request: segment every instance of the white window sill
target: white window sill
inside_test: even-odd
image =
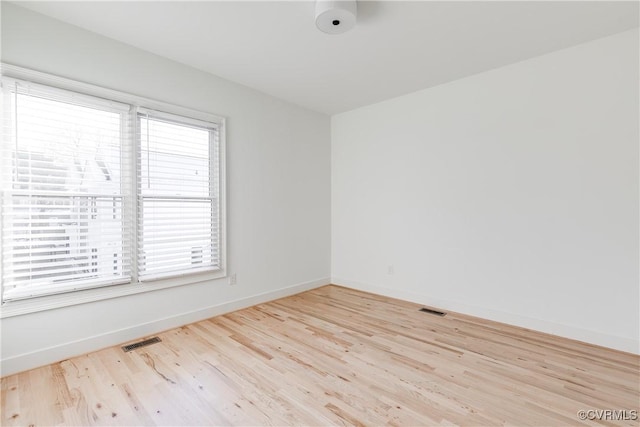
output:
[[[0,309],[0,318],[5,318],[81,304],[159,290],[174,287],[205,282],[226,277],[224,269],[219,271],[197,273],[175,277],[135,283],[123,284],[58,294],[5,302]]]

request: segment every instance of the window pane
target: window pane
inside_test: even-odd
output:
[[[116,276],[123,277],[123,269],[121,197],[65,197],[13,195],[7,209],[7,221],[11,226],[8,232],[12,239],[3,247],[3,253],[12,259],[12,264],[3,278],[16,282],[16,286],[22,281],[29,281],[29,286],[42,285],[69,280]]]
[[[120,194],[121,144],[121,118],[119,113],[101,110],[27,95],[19,94],[17,98],[16,112],[17,118],[17,174],[14,189],[36,191],[79,192],[109,194]]]
[[[210,187],[209,130],[156,120],[143,117],[140,120],[141,164],[141,191],[143,195],[170,196],[191,196],[210,197]]]
[[[181,271],[216,266],[219,258],[218,248],[212,243],[218,239],[214,234],[212,215],[212,200],[183,199],[170,200],[143,198],[142,244],[139,267],[142,275],[147,275]]]

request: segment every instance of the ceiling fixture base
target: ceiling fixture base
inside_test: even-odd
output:
[[[323,32],[329,34],[341,34],[355,27],[356,22],[357,10],[356,0],[316,0],[315,18],[316,26]]]

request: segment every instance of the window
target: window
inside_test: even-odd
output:
[[[223,121],[212,116],[81,84],[91,95],[3,77],[3,129],[1,153],[1,253],[2,303],[13,301],[116,285],[129,287],[127,293],[205,280],[224,275],[224,215],[223,166],[221,133]],[[118,100],[92,95],[102,90]]]
[[[211,178],[217,176],[218,152],[217,130],[204,124],[179,122],[175,117],[155,116],[148,112],[139,112],[138,119],[141,172],[139,196],[140,229],[138,263],[141,280],[159,275],[174,274],[197,269],[219,267],[218,226],[219,211],[217,185]]]

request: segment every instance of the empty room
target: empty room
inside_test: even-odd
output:
[[[1,426],[302,426],[498,426],[640,426],[640,1],[7,1],[1,4],[2,138],[0,142],[0,322]]]

